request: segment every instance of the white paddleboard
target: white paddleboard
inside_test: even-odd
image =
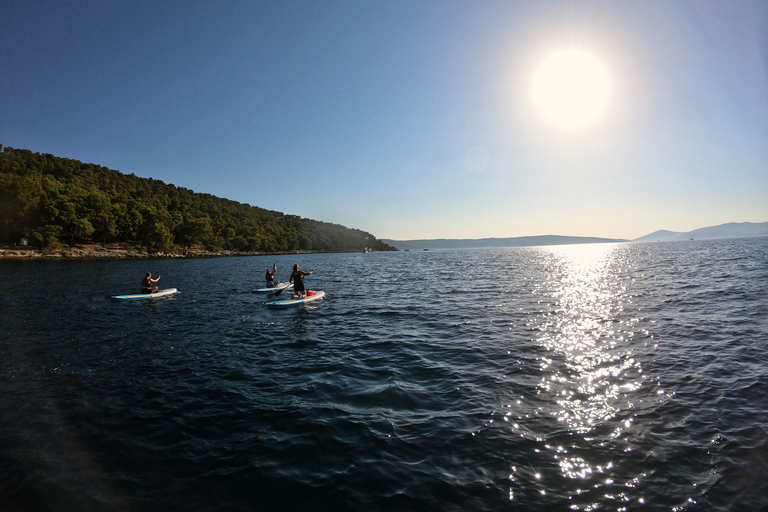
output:
[[[293,283],[280,283],[280,284],[274,287],[268,288],[260,288],[253,291],[256,293],[271,293],[276,291],[285,289],[290,287],[292,288],[293,287]]]
[[[169,289],[159,290],[158,292],[147,294],[139,294],[119,295],[110,297],[115,300],[129,300],[152,299],[157,298],[174,294],[178,291],[176,288],[171,288]]]
[[[286,308],[299,305],[321,299],[325,296],[325,291],[317,291],[315,295],[307,296],[301,299],[287,298],[283,300],[278,300],[267,303],[267,307],[275,309]]]

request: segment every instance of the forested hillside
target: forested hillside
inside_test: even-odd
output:
[[[284,214],[193,191],[157,180],[137,177],[96,165],[0,145],[0,243],[15,243],[24,237],[37,247],[54,248],[79,243],[120,244],[153,251],[176,251],[192,247],[203,247],[211,251],[227,250],[275,252],[294,251],[344,252],[365,250],[395,250],[364,231]]]

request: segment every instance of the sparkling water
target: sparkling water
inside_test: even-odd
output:
[[[110,510],[153,511],[367,510],[462,511],[489,510],[766,510],[768,496],[768,237],[723,240],[514,248],[140,261],[0,261],[0,509],[7,511]],[[272,310],[264,306],[271,296],[253,293],[274,261],[278,267],[277,279],[286,281],[295,262],[316,272],[305,280],[307,289],[325,290],[326,298],[290,310]],[[145,272],[161,275],[160,288],[179,288],[179,295],[122,304],[109,296],[137,292]]]

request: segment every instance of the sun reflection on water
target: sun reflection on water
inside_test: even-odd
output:
[[[568,434],[554,434],[560,442],[569,435],[574,444],[562,447],[550,437],[538,440],[552,455],[555,468],[566,481],[582,482],[569,490],[572,509],[587,510],[606,500],[618,504],[629,500],[625,491],[638,485],[624,477],[619,485],[615,472],[622,461],[609,459],[632,449],[625,440],[635,421],[633,406],[637,393],[644,385],[645,377],[638,361],[633,355],[633,344],[640,333],[632,311],[632,299],[627,290],[631,276],[631,263],[625,246],[620,244],[593,244],[589,245],[544,247],[535,249],[541,278],[535,290],[540,308],[528,319],[528,326],[536,335],[535,340],[545,351],[539,358],[541,378],[537,386],[537,415],[554,417],[558,423],[566,426]],[[513,433],[524,435],[526,418],[506,417]],[[616,443],[628,445],[617,450]]]
[[[621,271],[621,245],[595,245],[563,246],[548,248],[547,265],[544,270],[547,275],[551,313],[538,325],[541,335],[538,340],[552,356],[541,359],[541,368],[544,375],[540,387],[541,392],[552,397],[557,406],[553,412],[559,421],[565,423],[574,432],[585,433],[614,417],[622,405],[622,397],[642,387],[642,369],[633,357],[630,342],[634,320],[622,320],[622,313],[628,305],[624,295],[625,286],[617,276]]]

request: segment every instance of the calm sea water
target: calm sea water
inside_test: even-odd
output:
[[[0,507],[3,511],[109,511],[433,510],[438,511],[619,510],[767,510],[768,495],[768,238],[727,240],[444,251],[144,261],[1,261],[0,268]],[[306,285],[328,293],[324,300],[292,310],[267,310],[265,296],[253,293],[274,260],[284,281],[293,262],[315,270]],[[109,300],[110,295],[137,292],[140,279],[148,269],[181,294],[148,302],[122,303]]]

